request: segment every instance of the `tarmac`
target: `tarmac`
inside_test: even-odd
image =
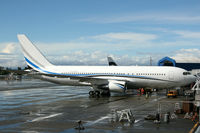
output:
[[[113,94],[109,97],[90,98],[88,94],[90,87],[83,87],[63,86],[39,80],[40,79],[23,79],[19,81],[10,81],[0,80],[0,133],[14,133],[18,132],[23,133],[69,133],[73,132],[94,133],[129,133],[127,132],[142,133],[188,133],[195,124],[189,119],[184,119],[182,115],[176,119],[170,120],[169,123],[164,122],[162,117],[160,124],[156,124],[151,120],[145,120],[144,117],[150,114],[154,115],[158,112],[159,102],[174,102],[182,100],[184,97],[172,98],[166,98],[165,91],[154,93],[148,98],[136,95],[134,91],[127,95],[123,94]],[[127,122],[111,122],[112,110],[123,110],[125,109],[130,109],[135,119],[135,122],[131,124]],[[76,130],[77,123],[80,119],[85,130]],[[169,110],[173,110],[171,106]]]

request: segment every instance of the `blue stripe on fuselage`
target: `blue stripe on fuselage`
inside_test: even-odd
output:
[[[59,73],[50,72],[42,69],[36,65],[34,64],[29,60],[25,57],[24,57],[27,62],[32,66],[39,70],[40,71],[50,74],[63,75]]]
[[[150,79],[155,80],[159,80],[160,79],[156,79],[151,77],[140,76],[132,75],[128,75],[120,74],[122,75],[118,74],[111,74],[113,75],[107,74],[105,73],[100,75],[98,74],[66,74],[51,72],[47,71],[42,69],[38,66],[31,62],[28,58],[24,57],[27,62],[32,66],[34,67],[38,70],[48,74],[58,75],[69,76],[80,76],[78,77],[83,76],[119,76],[126,77],[139,78]]]

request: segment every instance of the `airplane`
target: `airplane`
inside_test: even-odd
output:
[[[116,62],[112,59],[113,58],[108,56],[107,58],[109,66],[117,66]]]
[[[36,75],[41,75],[41,79],[42,78],[48,81],[60,84],[76,86],[91,86],[92,90],[88,92],[90,96],[94,96],[105,95],[110,96],[110,92],[117,92],[122,93],[127,92],[125,91],[129,89],[140,88],[145,88],[149,87],[163,89],[172,88],[185,86],[195,82],[196,78],[189,72],[181,68],[173,67],[165,66],[167,67],[161,66],[163,67],[157,66],[66,66],[54,65],[48,61],[45,57],[33,43],[23,34],[18,34],[17,36],[27,65],[34,69]]]

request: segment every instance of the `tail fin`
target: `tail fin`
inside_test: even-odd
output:
[[[42,54],[38,49],[37,47],[33,45],[29,39],[23,34],[18,34],[20,35],[17,35],[19,41],[21,45],[21,46],[24,56],[25,59],[27,64],[34,69],[38,71],[43,71],[45,67],[49,66],[53,66],[52,65]]]
[[[116,62],[112,59],[113,58],[108,56],[107,58],[109,66],[117,66]]]

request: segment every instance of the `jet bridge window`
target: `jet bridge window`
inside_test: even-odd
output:
[[[191,73],[189,72],[183,72],[183,75],[191,75]]]

